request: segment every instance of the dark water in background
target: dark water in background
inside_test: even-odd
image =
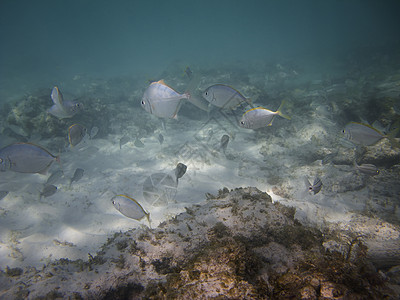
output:
[[[190,64],[205,64],[216,67],[221,62],[228,63],[238,61],[246,62],[283,59],[287,58],[314,61],[336,56],[358,47],[391,46],[400,41],[400,1],[353,1],[289,1],[187,1],[98,1],[42,0],[38,1],[0,0],[0,96],[2,101],[13,94],[36,86],[49,87],[77,74],[86,74],[102,78],[127,74],[154,77],[172,62],[181,61]]]

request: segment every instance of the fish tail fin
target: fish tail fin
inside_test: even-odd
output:
[[[281,103],[281,104],[276,112],[278,115],[289,120],[291,120],[291,117],[282,113],[281,111],[284,104],[285,104],[285,100],[284,99]]]

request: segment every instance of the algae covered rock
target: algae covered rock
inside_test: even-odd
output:
[[[224,188],[216,195],[208,194],[204,204],[190,207],[186,211],[161,224],[155,229],[141,228],[115,234],[95,255],[89,254],[88,261],[72,261],[65,259],[52,262],[41,269],[27,268],[10,276],[5,272],[0,274],[4,297],[16,298],[23,290],[25,297],[34,298],[46,297],[50,295],[64,298],[117,299],[200,299],[213,298],[236,299],[315,299],[322,294],[325,299],[397,299],[398,295],[386,282],[382,272],[378,272],[368,260],[367,247],[359,239],[356,246],[344,251],[327,251],[324,242],[327,237],[318,229],[304,226],[294,219],[295,209],[271,201],[271,196],[254,188],[242,188],[231,190]],[[338,238],[339,242],[345,245],[344,239]]]

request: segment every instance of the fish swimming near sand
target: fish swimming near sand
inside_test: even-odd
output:
[[[158,137],[158,138],[160,145],[162,145],[164,141],[164,136],[160,133]]]
[[[40,200],[42,197],[46,197],[44,198],[54,195],[57,191],[57,187],[51,184],[46,184],[40,194]]]
[[[55,161],[60,162],[59,156],[56,156],[50,153],[49,151],[42,147],[34,144],[28,143],[15,143],[0,149],[0,171],[5,171],[10,170],[15,172],[26,173],[39,173],[43,174],[46,173],[51,164]]]
[[[181,94],[177,92],[166,84],[162,79],[156,82],[152,82],[149,86],[145,91],[143,96],[141,102],[142,107],[148,112],[160,118],[172,118],[176,119],[178,112],[180,108],[182,99],[190,99],[190,93],[185,93]]]
[[[281,112],[282,106],[285,104],[283,100],[281,104],[276,112],[266,109],[262,107],[253,108],[245,112],[239,122],[239,126],[243,128],[250,129],[256,129],[261,128],[267,126],[271,126],[274,119],[276,115],[278,115],[289,120],[292,119],[286,115]]]
[[[182,163],[178,163],[178,164],[175,170],[176,181],[178,182],[178,179],[182,177],[186,172],[187,171],[187,167],[186,165]]]
[[[202,96],[211,104],[218,107],[228,109],[235,109],[243,103],[250,103],[250,100],[245,97],[238,91],[232,87],[222,84],[216,84],[209,87],[203,92]]]
[[[314,194],[314,195],[320,192],[321,189],[323,184],[322,183],[322,182],[317,176],[314,180],[313,184],[311,184],[309,180],[305,177],[304,179],[306,187],[309,192]]]
[[[57,86],[55,86],[52,91],[51,96],[51,100],[52,98],[54,105],[47,112],[55,116],[60,119],[66,118],[70,118],[83,108],[83,105],[80,103],[72,101],[64,101],[63,96],[61,92]]]
[[[150,213],[145,211],[143,207],[134,199],[126,195],[120,194],[115,196],[114,196],[111,201],[114,206],[119,212],[125,216],[136,220],[139,221],[143,218],[146,217],[150,226]]]
[[[372,176],[374,176],[379,175],[380,171],[379,170],[375,165],[371,164],[364,164],[358,165],[355,161],[354,163],[355,169],[360,172],[367,175]]]
[[[74,173],[73,177],[71,178],[69,186],[71,187],[72,183],[75,182],[79,181],[83,176],[84,172],[84,170],[80,168],[77,168]]]
[[[87,128],[79,124],[72,124],[68,129],[68,138],[69,144],[73,147],[79,144],[85,137],[87,133]]]
[[[393,146],[398,147],[399,143],[396,141],[394,139],[400,128],[393,129],[387,136],[375,128],[369,125],[361,123],[353,122],[349,122],[342,131],[342,132],[347,139],[356,144],[367,146],[373,145],[380,141],[380,140],[387,137]]]

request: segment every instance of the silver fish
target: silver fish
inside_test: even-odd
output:
[[[52,99],[54,104],[47,112],[55,116],[60,119],[67,118],[69,118],[75,115],[79,110],[83,109],[83,105],[80,103],[69,101],[64,101],[63,96],[61,92],[57,86],[55,86],[52,91],[51,96]]]
[[[283,100],[281,104],[276,112],[271,111],[262,107],[253,108],[245,112],[242,117],[239,123],[239,127],[250,129],[256,129],[261,128],[267,126],[271,126],[274,118],[277,114],[278,115],[285,118],[289,120],[291,119],[289,116],[285,115],[281,112],[282,106],[285,104]]]
[[[201,95],[210,103],[218,107],[229,109],[234,109],[243,103],[248,103],[251,101],[244,97],[240,92],[233,88],[227,85],[221,84],[216,84],[207,88]]]
[[[145,91],[143,96],[141,102],[142,107],[149,113],[161,118],[177,118],[177,114],[180,108],[182,99],[189,99],[191,94],[187,93],[180,94],[164,83],[166,82],[162,80],[156,82],[152,82],[149,86]]]
[[[68,129],[68,138],[69,144],[73,147],[79,144],[85,137],[87,133],[87,129],[83,126],[79,124],[72,124]]]
[[[203,98],[213,105],[224,108],[229,109],[235,109],[243,103],[250,103],[250,100],[243,96],[240,92],[229,86],[224,84],[214,84],[206,89],[203,93]]]
[[[119,212],[125,216],[139,221],[140,220],[144,217],[146,217],[150,225],[150,213],[146,212],[140,204],[134,199],[126,195],[124,195],[120,194],[113,197],[111,201],[114,206]]]
[[[371,164],[364,164],[358,165],[355,161],[354,165],[356,169],[357,170],[362,173],[370,176],[374,176],[378,175],[380,171],[379,170],[375,165]]]
[[[74,173],[73,177],[71,178],[69,186],[71,187],[72,183],[75,182],[79,181],[83,176],[84,172],[84,170],[80,168],[77,168]]]
[[[182,177],[186,172],[187,171],[187,167],[186,165],[182,163],[178,163],[177,168],[176,166],[175,173],[176,179],[178,182],[178,179]]]
[[[48,197],[51,196],[57,192],[57,187],[51,184],[50,185],[46,184],[43,189],[41,193],[40,194],[40,198],[44,197]]]
[[[9,193],[9,191],[0,191],[0,200],[6,197]]]
[[[34,144],[28,143],[16,143],[5,147],[0,150],[0,171],[4,171],[9,170],[22,173],[46,173],[47,170],[54,161],[60,161],[59,157],[52,154],[48,151],[42,147]]]
[[[220,148],[221,151],[222,149],[223,153],[225,153],[227,146],[229,142],[229,136],[227,135],[223,135],[221,139]]]
[[[58,170],[54,172],[48,177],[48,178],[46,182],[46,185],[51,185],[58,181],[61,177],[63,177],[64,174],[62,170]]]
[[[162,145],[164,141],[164,136],[160,133],[158,137],[158,138],[160,145]]]
[[[386,136],[382,133],[376,129],[369,125],[361,123],[354,122],[350,122],[350,123],[346,125],[342,132],[346,138],[354,143],[366,146],[372,145],[376,143]]]
[[[305,179],[305,183],[306,187],[310,193],[313,192],[314,194],[314,195],[320,192],[321,189],[323,184],[322,185],[322,181],[317,177],[316,177],[313,184],[312,185],[306,177]]]
[[[124,137],[121,137],[119,144],[120,148],[121,149],[123,145],[124,145],[130,141],[130,137],[126,135],[122,136]]]

